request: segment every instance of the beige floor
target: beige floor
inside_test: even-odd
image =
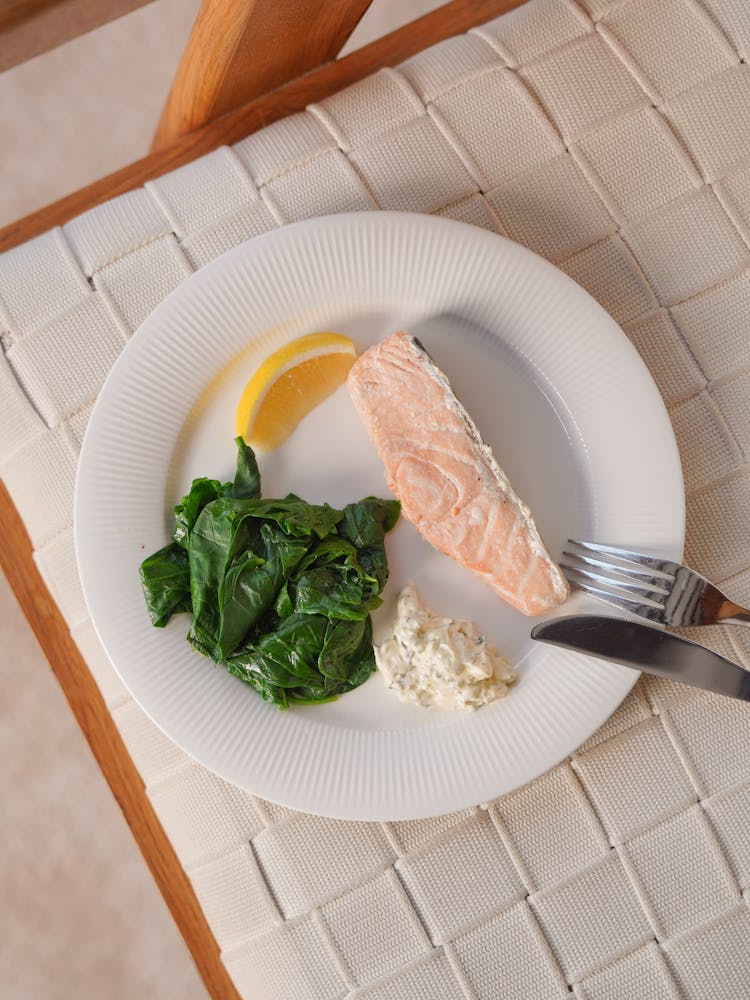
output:
[[[175,68],[201,0],[159,0],[143,9],[0,75],[0,227],[146,154]],[[348,52],[441,5],[439,0],[375,0],[343,51]]]
[[[207,995],[116,805],[5,582],[0,580],[0,1000],[200,1000]],[[199,0],[157,0],[153,5],[0,76],[0,226],[13,220],[145,154]],[[439,5],[438,0],[377,0],[346,48],[352,49]]]
[[[0,928],[0,997],[7,1000],[191,1000],[207,996],[190,957],[55,680],[4,581],[0,577],[0,691]]]

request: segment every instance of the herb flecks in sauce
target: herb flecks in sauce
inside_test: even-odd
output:
[[[406,586],[399,596],[393,634],[375,649],[376,662],[387,683],[403,701],[421,705],[448,708],[474,709],[506,695],[518,677],[510,666],[478,630],[474,622],[438,617],[423,603],[413,583]]]

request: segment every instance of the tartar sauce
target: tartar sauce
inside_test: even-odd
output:
[[[478,630],[474,622],[438,617],[422,601],[414,584],[410,583],[400,593],[397,605],[397,615],[392,634],[374,649],[376,662],[388,685],[404,701],[426,706],[473,709],[506,695],[517,676],[508,663]]]

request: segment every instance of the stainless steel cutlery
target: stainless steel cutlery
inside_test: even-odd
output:
[[[653,622],[675,627],[689,627],[721,623],[750,625],[750,611],[734,603],[713,584],[695,571],[681,564],[625,549],[589,542],[570,540],[563,554],[561,566],[571,585],[615,606]]]
[[[657,627],[634,620],[592,615],[576,615],[557,618],[536,626],[531,634],[534,639],[592,655],[598,658],[616,662],[635,669],[743,700],[750,700],[750,673],[730,660],[696,643]]]
[[[711,582],[685,565],[628,549],[571,539],[567,544],[560,565],[571,586],[641,619],[608,617],[603,615],[576,615],[559,617],[536,626],[531,634],[534,639],[582,652],[636,669],[750,702],[750,673],[738,664],[697,643],[666,631],[665,626],[684,628],[718,624],[750,625],[750,611],[734,602]]]

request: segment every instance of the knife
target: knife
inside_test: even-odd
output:
[[[750,700],[750,672],[728,659],[697,643],[661,629],[632,620],[592,615],[575,615],[556,618],[535,626],[531,633],[533,639],[559,646],[624,665],[631,668],[742,700]]]

